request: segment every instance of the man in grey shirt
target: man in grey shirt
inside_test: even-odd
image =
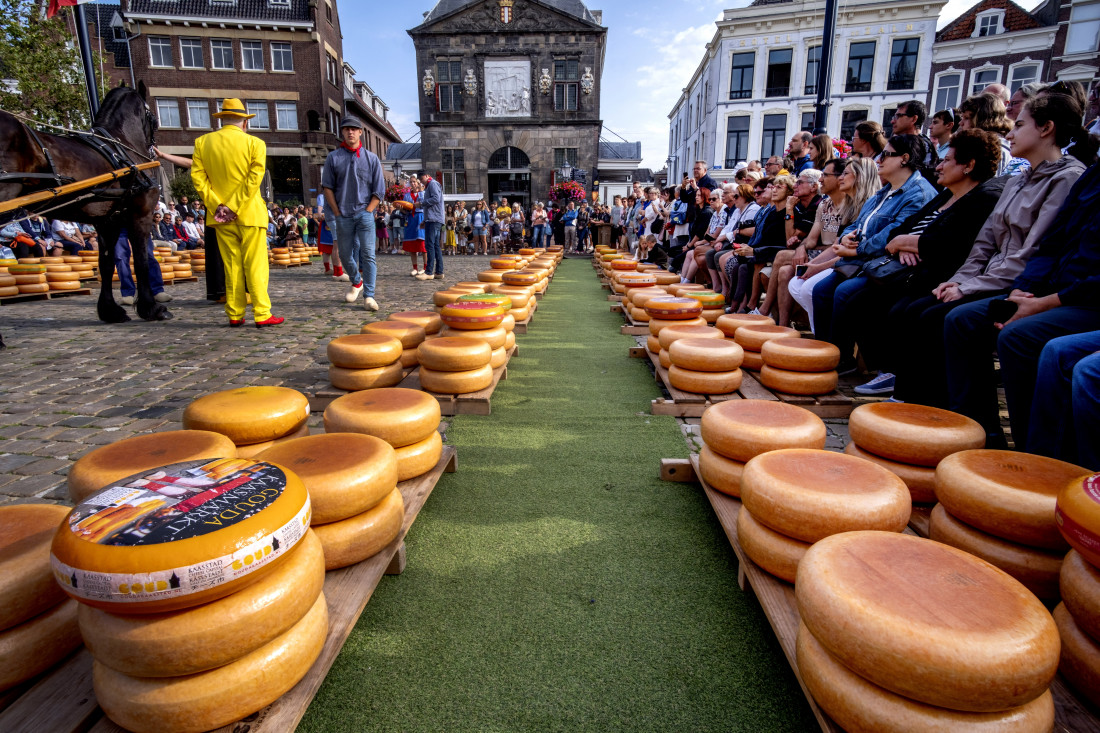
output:
[[[376,261],[375,210],[384,198],[385,182],[379,158],[361,145],[362,123],[349,115],[341,121],[341,145],[329,154],[323,168],[321,184],[326,204],[335,216],[336,243],[339,248],[341,262],[349,275],[351,286],[344,299],[352,304],[363,291],[365,308],[375,312],[380,308],[375,299]]]
[[[418,275],[416,279],[444,279],[442,252],[440,238],[445,215],[442,189],[439,183],[425,171],[419,171],[419,177],[424,186],[424,191],[415,204],[417,208],[421,208],[424,216],[423,224],[424,228],[427,263],[424,275]]]

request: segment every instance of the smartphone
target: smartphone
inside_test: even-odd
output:
[[[994,322],[1004,324],[1014,316],[1018,309],[1018,303],[1004,299],[995,299],[990,301],[989,306],[989,312],[990,316]]]
[[[804,277],[808,269],[808,264],[795,265],[795,276],[799,278]]]

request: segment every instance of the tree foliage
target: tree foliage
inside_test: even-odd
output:
[[[173,199],[179,201],[181,197],[186,196],[192,201],[201,199],[193,183],[189,170],[179,170],[172,178],[169,182],[169,188]]]
[[[80,54],[72,30],[74,23],[72,8],[65,8],[52,19],[46,19],[44,11],[46,0],[0,0],[0,76],[9,83],[0,85],[0,109],[29,116],[40,122],[85,130],[91,125]],[[99,78],[100,98],[106,93],[105,80]],[[96,65],[100,65],[98,54],[93,52]]]

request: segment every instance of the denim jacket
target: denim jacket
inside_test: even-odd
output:
[[[858,230],[863,234],[857,249],[857,258],[844,258],[843,262],[865,261],[883,253],[896,228],[910,216],[919,210],[937,194],[936,189],[918,172],[914,172],[901,188],[892,191],[889,185],[884,186],[865,203],[856,219],[840,233],[842,237]]]

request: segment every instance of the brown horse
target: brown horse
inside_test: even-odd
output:
[[[93,125],[93,133],[105,138],[111,136],[120,144],[75,135],[59,136],[33,131],[12,115],[0,110],[0,202],[73,181],[79,181],[154,159],[152,150],[157,122],[145,102],[145,88],[143,83],[138,91],[125,87],[114,88],[105,96]],[[90,224],[96,227],[99,237],[99,268],[102,286],[96,310],[100,319],[109,323],[118,323],[130,320],[123,308],[115,302],[111,285],[115,269],[114,252],[120,233],[125,230],[132,249],[137,290],[136,312],[145,320],[165,320],[173,317],[169,310],[154,300],[148,277],[149,253],[148,243],[160,190],[144,173],[135,171],[109,184],[38,204],[41,209],[63,205],[48,212],[50,218]],[[19,174],[38,174],[27,178],[20,178]]]

